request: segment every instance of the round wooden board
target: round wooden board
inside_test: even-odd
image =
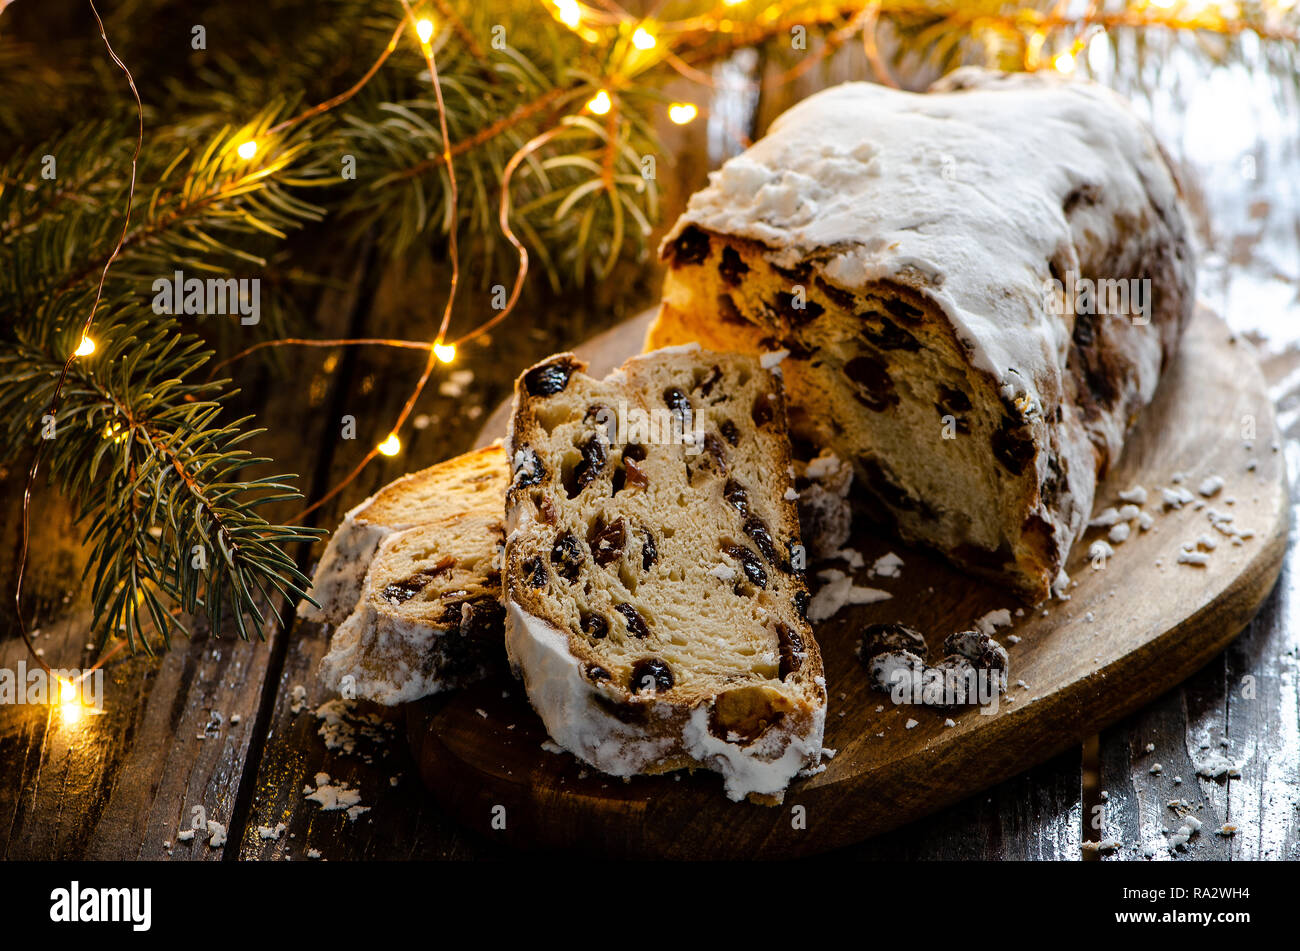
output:
[[[818,852],[860,841],[955,802],[1051,757],[1162,694],[1210,660],[1247,624],[1279,576],[1289,519],[1284,468],[1264,379],[1249,344],[1233,340],[1221,319],[1201,310],[1185,337],[1180,357],[1131,435],[1123,457],[1101,488],[1096,509],[1118,504],[1118,491],[1145,485],[1156,526],[1125,541],[1102,568],[1087,561],[1088,543],[1077,546],[1068,571],[1077,583],[1067,599],[1029,610],[997,634],[1010,651],[1013,686],[995,713],[973,709],[953,715],[955,727],[944,727],[946,713],[898,705],[871,689],[854,651],[863,624],[896,620],[930,633],[933,651],[945,635],[994,609],[1016,606],[1006,594],[957,572],[937,559],[872,536],[869,526],[860,525],[853,542],[868,564],[891,549],[905,560],[900,578],[874,580],[859,570],[857,583],[887,589],[893,599],[866,606],[850,606],[815,629],[825,660],[830,702],[824,745],[838,751],[819,774],[793,782],[780,808],[728,802],[717,776],[704,772],[620,780],[595,772],[567,753],[546,751],[547,734],[516,682],[505,679],[408,707],[409,736],[425,782],[446,807],[470,826],[523,846],[578,848],[620,857],[723,858],[784,857]],[[588,343],[580,352],[601,373],[639,350],[648,314]],[[1227,484],[1207,503],[1160,514],[1160,490],[1180,471],[1193,493],[1205,477],[1219,474]],[[1177,563],[1181,548],[1204,534],[1219,542],[1205,567]],[[1210,526],[1209,509],[1231,514],[1237,527],[1255,534],[1238,546]],[[793,807],[804,807],[804,828],[794,821]],[[487,437],[504,428],[495,416]]]

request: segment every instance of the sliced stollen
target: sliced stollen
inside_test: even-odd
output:
[[[589,377],[573,354],[559,354],[525,372],[517,383],[507,447],[515,474],[506,498],[505,600],[507,653],[552,738],[583,761],[617,776],[702,767],[721,773],[728,797],[778,803],[793,776],[819,764],[827,699],[821,657],[805,615],[808,606],[780,374],[751,357],[685,347],[637,356],[602,381]]]
[[[500,512],[509,472],[504,451],[499,444],[466,453],[395,480],[348,512],[331,539],[315,571],[310,596],[320,607],[304,599],[298,606],[298,615],[306,620],[339,624],[356,608],[369,565],[381,542],[392,533],[478,509]]]
[[[466,685],[486,677],[494,669],[504,670],[503,611],[500,601],[500,560],[504,537],[500,497],[482,493],[472,496],[475,510],[390,534],[379,545],[367,572],[359,603],[332,636],[329,651],[321,662],[321,678],[327,686],[348,696],[393,705]]]
[[[666,238],[660,253],[669,266],[661,311],[647,338],[651,348],[697,340],[706,347],[755,353],[782,348],[792,431],[855,465],[855,492],[904,539],[930,546],[967,569],[1006,583],[1034,601],[1062,582],[1067,553],[1086,528],[1099,477],[1119,459],[1127,429],[1151,398],[1192,311],[1195,265],[1177,183],[1153,136],[1119,97],[1101,86],[1037,74],[1008,75],[968,68],[955,71],[923,95],[855,82],[819,92],[776,119],[766,137],[713,173]]]

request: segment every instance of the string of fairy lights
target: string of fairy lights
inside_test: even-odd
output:
[[[794,69],[754,84],[777,85],[790,81],[858,35],[877,81],[895,85],[876,49],[876,32],[881,16],[936,15],[935,5],[906,0],[862,0],[813,4],[791,0],[720,0],[708,11],[677,21],[635,15],[614,0],[535,0],[550,16],[587,44],[605,44],[622,53],[582,102],[581,111],[613,123],[618,119],[620,86],[661,63],[697,85],[712,86],[711,76],[691,63],[692,56],[704,49],[713,60],[729,51],[760,44],[794,28],[838,27]],[[455,302],[460,267],[456,227],[459,216],[454,160],[459,145],[451,142],[433,45],[440,25],[464,42],[469,33],[446,3],[435,2],[436,10],[415,11],[409,0],[399,0],[403,14],[381,53],[355,84],[333,97],[271,127],[227,145],[243,163],[255,163],[277,136],[352,99],[382,68],[409,30],[413,33],[426,66],[438,108],[442,146],[440,161],[446,168],[449,204],[448,257],[453,271],[437,335],[430,341],[372,338],[324,339],[288,338],[260,342],[215,365],[212,372],[268,347],[293,346],[323,347],[372,346],[425,351],[424,369],[387,434],[347,475],[295,517],[302,518],[340,493],[378,456],[394,457],[402,451],[401,431],[437,366],[454,363],[460,346],[489,332],[514,311],[528,273],[530,255],[511,225],[511,178],[524,161],[565,129],[560,123],[533,137],[513,154],[503,169],[497,223],[519,259],[512,291],[503,309],[456,340],[447,339]],[[1244,19],[1237,3],[1206,0],[1135,0],[1116,10],[1093,2],[1082,15],[1070,15],[1062,1],[1046,12],[1031,7],[994,15],[981,5],[952,4],[943,14],[971,29],[1004,31],[1020,40],[1026,70],[1050,68],[1064,74],[1074,73],[1077,59],[1113,29],[1152,27],[1233,34],[1251,29],[1263,38],[1296,43],[1300,38],[1284,19],[1299,0],[1263,0],[1264,19]],[[49,675],[53,673],[33,645],[21,612],[22,581],[28,553],[30,499],[41,458],[39,443],[24,488],[22,542],[14,596],[20,630],[31,654]],[[129,229],[135,190],[135,162],[143,142],[143,111],[129,68],[115,55],[92,0],[88,0],[111,59],[125,73],[141,120],[120,241],[104,265],[99,287],[117,258]],[[92,331],[99,299],[96,295],[77,347],[69,356],[51,398],[50,413],[57,409],[68,373],[75,362],[92,358],[97,350]],[[682,100],[666,104],[667,121],[683,127],[703,115],[699,104]],[[1074,33],[1066,48],[1043,54],[1053,35]],[[83,676],[98,668],[123,646],[121,641]],[[509,120],[495,123],[488,136],[509,126]],[[111,430],[105,438],[124,439],[130,434]],[[532,110],[524,105],[513,115],[526,117]],[[707,47],[721,37],[721,47]]]

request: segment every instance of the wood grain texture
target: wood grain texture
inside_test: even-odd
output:
[[[1106,860],[1300,859],[1300,713],[1297,709],[1297,662],[1300,657],[1300,633],[1296,584],[1298,551],[1290,546],[1281,578],[1252,623],[1228,649],[1188,681],[1101,735],[1101,788],[1108,793],[1096,829],[1088,837],[1116,839],[1119,847],[1105,856]],[[1294,473],[1300,446],[1300,375],[1300,353],[1291,350],[1268,357],[1262,365],[1283,425],[1280,444]],[[1172,847],[1167,833],[1180,825],[1170,801],[1186,800],[1203,826],[1183,847]],[[1212,779],[1195,776],[1196,766],[1215,751],[1239,768],[1241,776]],[[1227,822],[1238,829],[1230,838],[1214,834]]]
[[[1276,580],[1285,546],[1287,511],[1283,458],[1269,449],[1276,438],[1272,410],[1253,352],[1244,342],[1233,342],[1221,320],[1201,311],[1184,339],[1181,354],[1098,495],[1098,508],[1114,504],[1120,490],[1143,483],[1155,497],[1146,507],[1159,512],[1159,488],[1171,485],[1176,473],[1192,488],[1213,473],[1229,481],[1212,505],[1232,511],[1237,526],[1255,534],[1240,546],[1223,542],[1204,567],[1176,563],[1181,547],[1212,531],[1204,503],[1157,515],[1154,530],[1134,536],[1108,562],[1089,563],[1086,544],[1078,546],[1068,568],[1076,583],[1067,599],[1027,613],[1013,625],[1020,642],[1011,649],[1013,687],[995,714],[972,710],[956,715],[950,729],[934,711],[893,706],[871,690],[853,650],[864,623],[897,620],[926,632],[933,652],[948,632],[963,629],[990,610],[1011,606],[1004,594],[973,581],[920,551],[902,551],[906,567],[898,581],[858,580],[893,592],[889,602],[847,608],[818,627],[831,700],[825,743],[837,753],[823,772],[795,783],[779,809],[726,802],[716,777],[701,773],[620,781],[592,773],[571,756],[541,752],[545,731],[516,688],[494,682],[435,706],[414,706],[408,730],[427,784],[467,825],[490,833],[494,810],[505,807],[505,837],[521,845],[584,845],[615,855],[747,857],[811,854],[867,839],[990,786],[1076,745],[1082,738],[1164,693],[1205,665],[1248,623]],[[638,326],[596,341],[586,352],[594,368],[616,363],[639,348],[626,349]],[[860,525],[853,542],[868,563],[893,547]],[[1257,436],[1249,448],[1241,440],[1242,418],[1254,418]],[[806,814],[806,828],[799,828],[797,806]]]

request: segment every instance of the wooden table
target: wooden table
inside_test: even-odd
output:
[[[335,720],[314,674],[326,645],[317,631],[289,622],[256,644],[200,629],[159,658],[135,657],[110,664],[105,714],[70,723],[49,706],[0,707],[0,858],[9,859],[306,860],[512,858],[505,846],[462,829],[438,809],[416,778],[399,713],[369,706]],[[1177,689],[1088,743],[932,817],[836,855],[855,859],[1097,859],[1084,840],[1118,839],[1107,859],[1300,859],[1300,715],[1296,707],[1300,655],[1299,557],[1293,545],[1280,581],[1259,615],[1232,647]],[[271,429],[257,447],[300,475],[308,496],[318,497],[384,436],[419,369],[418,353],[281,351],[278,363],[247,362],[236,369],[245,404]],[[466,347],[454,369],[474,371],[468,383],[441,372],[420,404],[400,457],[376,462],[316,522],[332,529],[347,508],[401,472],[431,463],[470,447],[484,414],[505,397],[516,369],[545,354],[571,345],[651,303],[657,283],[652,272],[631,272],[576,301],[535,298],[485,345]],[[1222,263],[1211,261],[1201,290],[1237,327],[1261,330],[1293,474],[1300,459],[1300,360],[1283,307],[1268,323],[1241,295],[1241,281],[1263,260],[1277,221],[1296,221],[1296,196],[1270,192],[1259,177],[1224,184],[1223,166],[1182,158],[1219,191],[1189,193],[1205,245],[1222,249]],[[321,292],[311,329],[314,336],[431,336],[446,277],[427,264],[396,271],[366,257],[336,288]],[[47,490],[39,498],[26,604],[46,658],[63,666],[88,665],[86,591],[79,578],[83,557],[68,507]],[[0,478],[0,582],[0,666],[12,668],[24,657],[8,599],[14,576],[22,471]],[[701,122],[695,131],[670,130],[668,145],[681,159],[667,191],[668,221],[709,165]],[[326,811],[305,796],[322,773],[359,791],[364,812]],[[1186,799],[1205,828],[1184,851],[1170,851],[1163,831],[1176,825],[1168,801]],[[1197,779],[1191,755],[1222,744],[1241,767],[1240,779]],[[198,809],[228,830],[226,844],[215,848],[205,832],[181,842]],[[861,65],[836,59],[817,84],[862,75]],[[786,102],[767,97],[759,105],[758,128]],[[358,441],[339,438],[343,415],[358,419]],[[1227,821],[1240,829],[1230,839],[1209,832]],[[469,290],[466,309],[484,305],[485,293]],[[1295,266],[1295,228],[1283,257]],[[1176,111],[1156,117],[1162,123],[1185,121]],[[320,553],[298,552],[304,569]],[[795,99],[809,90],[797,85],[782,96]]]

